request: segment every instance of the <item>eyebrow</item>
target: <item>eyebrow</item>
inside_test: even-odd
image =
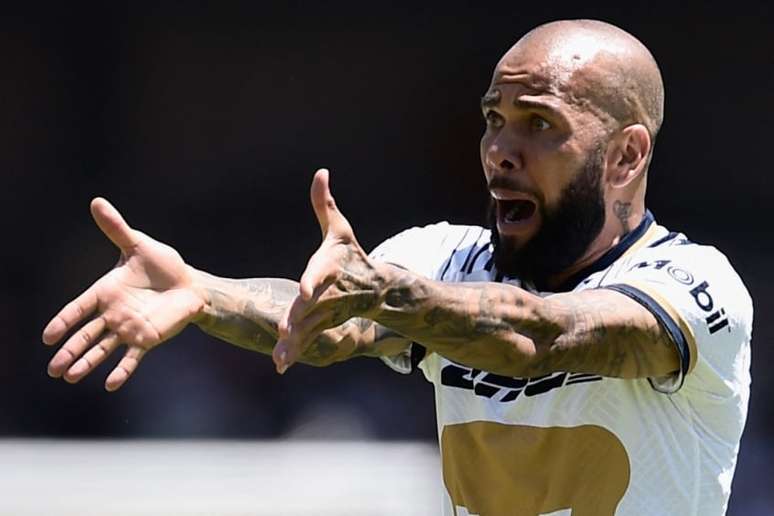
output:
[[[481,98],[481,108],[492,107],[500,103],[501,97],[501,91],[497,89],[493,89],[486,92]]]
[[[524,99],[518,98],[514,100],[513,105],[518,108],[525,109],[531,109],[558,114],[558,110],[550,104],[536,100]],[[481,108],[494,107],[500,103],[502,96],[500,90],[495,88],[486,92],[481,98]]]
[[[517,107],[523,109],[530,109],[543,111],[552,113],[559,114],[558,110],[552,105],[541,101],[525,99],[518,98],[513,101],[513,105]]]

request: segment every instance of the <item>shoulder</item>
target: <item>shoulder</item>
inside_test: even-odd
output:
[[[649,310],[673,340],[681,357],[681,370],[678,375],[663,379],[654,379],[661,392],[673,393],[682,386],[683,380],[708,392],[729,395],[729,385],[735,385],[735,392],[743,392],[749,382],[745,364],[749,364],[749,348],[751,337],[753,314],[752,300],[744,283],[725,255],[715,247],[692,242],[682,234],[663,231],[661,236],[655,238],[620,259],[604,277],[601,287],[615,290],[633,299]]]
[[[417,226],[406,229],[385,240],[374,249],[373,253],[390,246],[405,244],[415,244],[424,243],[424,246],[444,246],[452,248],[463,242],[476,240],[483,235],[489,238],[489,231],[479,226],[450,224],[446,221],[421,226]]]
[[[394,263],[414,271],[428,277],[434,277],[452,255],[465,249],[482,247],[489,244],[490,234],[489,230],[478,226],[456,225],[444,221],[433,224],[409,228],[387,239],[377,246],[370,254],[373,259]]]
[[[748,291],[743,281],[727,257],[715,247],[690,241],[685,235],[678,233],[670,233],[671,238],[658,240],[642,248],[621,263],[618,276],[636,276],[654,283],[662,283],[669,287],[685,290],[702,309],[718,304],[713,296],[726,298],[737,314],[752,313],[752,302]]]

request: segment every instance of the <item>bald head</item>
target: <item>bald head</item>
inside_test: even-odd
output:
[[[503,57],[498,64],[493,81],[508,80],[509,75],[528,69],[537,87],[559,95],[578,108],[593,111],[604,124],[612,129],[636,123],[644,125],[654,140],[662,123],[664,96],[662,78],[655,60],[647,48],[633,36],[619,28],[605,22],[590,20],[568,20],[548,23],[535,28],[519,40]]]
[[[552,22],[538,27],[521,38],[499,61],[489,88],[480,101],[486,124],[480,146],[482,165],[493,203],[493,240],[497,270],[517,276],[556,282],[596,260],[641,222],[645,214],[646,179],[655,139],[663,118],[663,87],[659,69],[647,48],[627,32],[604,22],[585,20]],[[531,202],[535,209],[521,210]]]

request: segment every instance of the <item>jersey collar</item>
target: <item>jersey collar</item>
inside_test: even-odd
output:
[[[620,240],[615,246],[610,249],[597,260],[588,266],[574,274],[556,288],[552,289],[547,289],[546,285],[536,284],[535,286],[537,291],[566,292],[574,290],[580,282],[589,276],[595,273],[606,269],[638,243],[644,240],[647,232],[655,223],[654,215],[647,209],[639,225]]]

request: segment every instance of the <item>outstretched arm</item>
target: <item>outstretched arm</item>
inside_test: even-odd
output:
[[[322,245],[312,257],[301,279],[300,292],[280,323],[280,339],[273,356],[279,370],[284,370],[302,353],[322,330],[339,324],[354,316],[372,319],[448,358],[476,368],[504,375],[527,377],[558,371],[584,372],[626,378],[662,376],[676,371],[681,367],[677,350],[666,331],[647,309],[620,293],[604,289],[557,295],[542,298],[517,287],[498,283],[444,283],[428,279],[391,265],[371,260],[358,244],[351,226],[338,210],[329,190],[327,171],[320,171],[315,177],[311,193],[313,205],[324,236]]]
[[[383,293],[372,318],[426,345],[427,349],[475,368],[510,376],[533,377],[560,371],[591,373],[611,377],[634,378],[663,376],[678,371],[680,364],[675,345],[651,313],[635,301],[615,291],[601,289],[554,295],[544,299],[512,285],[493,283],[448,284],[432,281],[389,266],[379,266]]]
[[[174,336],[190,323],[195,323],[209,333],[229,342],[254,351],[270,353],[277,336],[277,324],[281,314],[298,292],[298,284],[289,280],[266,279],[228,280],[206,274],[189,267],[174,249],[130,227],[115,208],[103,199],[95,199],[91,205],[92,214],[101,231],[121,250],[120,258],[116,266],[60,311],[43,330],[43,342],[52,346],[73,332],[49,362],[48,373],[72,383],[79,381],[122,344],[127,348],[123,357],[107,378],[105,385],[108,390],[118,389],[134,372],[146,353]],[[370,321],[353,320],[320,333],[299,359],[310,364],[324,365],[356,355],[388,353],[397,346],[405,346],[403,339]]]
[[[218,338],[246,349],[270,355],[278,338],[278,326],[282,316],[299,291],[298,283],[291,280],[275,278],[229,279],[217,277],[201,271],[195,272],[194,288],[205,301],[201,314],[193,321],[204,331]],[[396,354],[409,343],[405,338],[370,320],[359,318],[353,318],[334,328],[322,332],[304,351],[299,360],[304,363],[316,366],[325,366],[357,356],[379,356]]]

